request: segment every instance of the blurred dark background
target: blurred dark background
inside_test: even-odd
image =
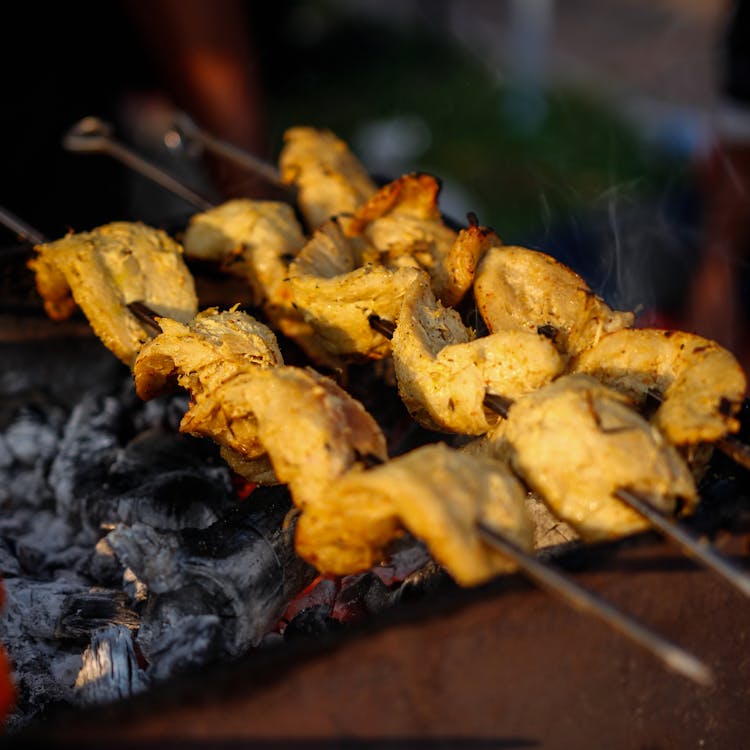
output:
[[[105,157],[66,154],[59,143],[63,133],[84,115],[99,115],[114,124],[117,135],[215,199],[235,195],[263,196],[263,185],[226,165],[214,163],[175,136],[168,119],[173,105],[185,109],[208,129],[275,161],[286,128],[299,123],[327,127],[346,140],[373,173],[387,179],[412,170],[430,171],[442,179],[441,207],[459,222],[472,210],[507,242],[535,246],[569,263],[614,305],[647,310],[646,321],[680,322],[703,240],[699,169],[715,139],[711,118],[721,103],[722,40],[731,4],[722,0],[448,0],[273,2],[123,0],[116,2],[25,3],[13,10],[1,55],[8,95],[2,111],[2,188],[0,203],[52,237],[119,219],[138,219],[178,231],[192,209],[137,178]],[[233,55],[243,70],[221,91]]]

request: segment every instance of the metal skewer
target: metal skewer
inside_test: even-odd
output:
[[[714,445],[729,458],[744,468],[750,471],[750,446],[734,437],[727,436],[718,440]]]
[[[515,562],[524,573],[542,588],[557,596],[576,609],[593,615],[629,639],[650,652],[670,669],[703,686],[711,686],[713,679],[710,668],[693,655],[660,636],[565,576],[544,564],[484,523],[479,522],[477,528],[484,541]]]
[[[618,489],[615,494],[619,499],[646,519],[653,526],[670,539],[674,541],[691,556],[695,557],[708,568],[720,575],[746,596],[750,596],[750,577],[713,549],[707,541],[702,540],[690,532],[682,525],[665,515],[655,507],[644,497],[635,492],[625,489]]]
[[[187,139],[196,141],[215,154],[224,158],[257,175],[276,187],[289,191],[290,186],[282,182],[278,169],[273,165],[238,147],[214,136],[199,127],[186,113],[176,112],[174,119],[175,128]]]
[[[207,210],[214,207],[212,203],[186,186],[162,168],[145,159],[114,138],[111,126],[96,117],[86,117],[74,125],[65,135],[62,142],[65,149],[71,152],[105,154],[111,156],[130,168],[172,192],[193,206],[201,210]]]
[[[13,232],[21,239],[29,242],[35,245],[47,243],[48,241],[44,234],[29,225],[14,214],[0,205],[0,223]]]
[[[702,542],[677,521],[665,515],[658,510],[646,499],[629,490],[622,488],[615,492],[616,497],[644,517],[649,523],[712,571],[721,576],[746,596],[750,597],[750,577],[732,564],[707,543]],[[497,413],[503,418],[507,418],[509,409],[513,401],[504,397],[487,393],[483,402],[485,407]]]

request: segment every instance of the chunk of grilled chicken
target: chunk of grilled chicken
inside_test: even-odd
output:
[[[180,431],[210,437],[222,446],[250,460],[250,480],[258,481],[256,460],[266,453],[279,482],[288,484],[295,503],[302,508],[318,499],[330,483],[369,457],[384,461],[387,456],[385,439],[378,425],[361,404],[330,379],[310,369],[283,366],[274,368],[247,368],[214,388],[196,394],[194,402],[182,420]],[[242,462],[236,459],[233,464],[235,470],[242,471]]]
[[[575,528],[584,540],[593,541],[615,538],[648,528],[648,522],[616,498],[614,492],[622,488],[646,496],[664,512],[673,513],[681,502],[685,511],[691,511],[697,502],[697,493],[690,471],[675,449],[658,430],[637,414],[624,396],[586,375],[569,375],[517,400],[510,408],[503,436],[510,446],[511,464],[531,489],[537,493],[557,516]]]
[[[142,399],[148,400],[161,394],[175,383],[191,392],[194,397],[204,391],[214,389],[238,372],[251,367],[276,367],[284,363],[273,331],[249,315],[236,309],[220,312],[215,307],[201,312],[187,324],[164,318],[158,319],[162,332],[141,349],[133,368],[136,391]]]
[[[408,174],[384,186],[359,209],[351,219],[342,217],[342,225],[347,236],[365,238],[379,253],[383,264],[389,266],[416,266],[428,272],[436,295],[447,304],[456,304],[467,290],[465,274],[461,270],[461,263],[466,267],[476,264],[476,257],[484,245],[473,240],[473,232],[456,245],[457,233],[444,224],[438,205],[439,182],[429,174]]]
[[[49,316],[58,321],[69,317],[77,305],[82,309],[98,338],[124,363],[131,366],[149,334],[141,322],[126,306],[133,302],[141,302],[158,314],[178,321],[187,322],[197,313],[197,301],[193,279],[184,262],[182,247],[162,231],[138,223],[114,222],[89,231],[70,235],[58,240],[36,246],[36,256],[28,262],[36,277],[36,284]]]
[[[314,331],[319,346],[323,348],[329,357],[338,362],[383,358],[391,352],[390,340],[372,328],[369,320],[374,316],[392,322],[397,319],[405,293],[424,273],[416,268],[389,268],[372,262],[358,268],[367,250],[344,235],[337,220],[325,223],[314,235],[290,267],[288,284],[295,307],[305,323]]]
[[[274,298],[274,291],[287,275],[289,263],[304,245],[305,237],[290,205],[279,202],[236,199],[195,215],[191,218],[184,237],[185,253],[188,257],[220,263],[225,270],[248,281],[252,289],[254,305],[259,306]]]
[[[185,252],[190,257],[221,263],[224,270],[247,280],[251,290],[254,304],[261,307],[267,319],[274,328],[295,341],[318,364],[334,367],[338,364],[318,342],[312,329],[302,318],[295,305],[287,282],[290,262],[296,257],[306,240],[290,206],[285,203],[239,199],[230,201],[208,211],[196,214],[191,220],[185,236]]]
[[[562,354],[573,356],[595,344],[603,335],[632,325],[634,318],[633,313],[613,311],[602,299],[595,295],[581,277],[563,264],[546,254],[525,248],[498,244],[486,253],[479,264],[474,285],[475,298],[481,315],[491,332],[503,330],[519,330],[544,333],[550,337]]]
[[[356,211],[376,190],[376,186],[362,165],[349,149],[348,145],[328,130],[305,127],[295,127],[287,130],[284,135],[284,144],[279,159],[281,179],[286,184],[294,185],[298,192],[298,203],[309,229],[314,230],[331,217]]]
[[[365,471],[350,471],[332,484],[318,501],[305,508],[298,521],[295,540],[297,552],[322,572],[342,575],[365,570],[382,559],[387,546],[404,528],[425,543],[434,557],[460,585],[469,586],[480,584],[500,573],[514,570],[514,564],[481,540],[475,525],[480,521],[494,528],[524,549],[532,547],[532,530],[524,508],[525,491],[509,470],[496,463],[460,453],[442,444],[431,444]]]
[[[437,301],[425,278],[405,292],[403,305],[392,340],[393,361],[401,398],[416,421],[431,430],[477,435],[487,432],[498,419],[497,415],[486,410],[483,404],[487,392],[514,398],[545,385],[563,371],[562,358],[549,340],[537,334],[520,331],[504,331],[472,340],[472,332],[464,326],[458,313]]]
[[[581,353],[571,364],[571,371],[589,374],[603,383],[624,393],[642,405],[651,397],[657,397],[661,402],[651,420],[675,446],[692,445],[704,442],[713,442],[739,429],[738,414],[746,391],[745,373],[733,355],[715,342],[690,333],[653,329],[632,329],[618,331],[603,337],[592,347]]]

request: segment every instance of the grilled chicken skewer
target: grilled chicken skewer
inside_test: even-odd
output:
[[[524,505],[525,491],[507,467],[496,461],[489,461],[454,450],[442,444],[432,444],[365,471],[351,471],[331,484],[318,502],[305,508],[297,521],[297,551],[320,570],[341,574],[362,571],[380,560],[388,544],[403,528],[424,541],[431,553],[461,585],[476,585],[503,573],[518,569],[565,602],[598,618],[655,655],[671,669],[704,686],[712,682],[710,671],[703,663],[540,562],[529,551],[532,545],[531,524]]]
[[[652,398],[660,402],[651,419],[673,444],[679,446],[693,446],[703,443],[718,443],[739,430],[738,414],[746,391],[746,376],[738,362],[730,352],[712,341],[690,333],[652,329],[626,329],[606,335],[595,345],[581,353],[571,362],[570,371],[590,374],[598,380],[624,393],[642,407]]]
[[[480,261],[474,285],[475,298],[481,315],[491,332],[502,330],[518,330],[543,333],[549,337],[564,356],[574,356],[593,345],[606,333],[630,327],[634,319],[633,313],[614,311],[595,295],[582,278],[567,267],[544,253],[520,247],[503,246],[498,239]]]
[[[255,403],[255,413],[247,414],[247,407],[232,415],[261,435],[267,444],[285,445],[289,443],[285,430],[279,430],[278,414],[295,402],[287,388],[278,389],[268,376],[272,374],[292,375],[293,380],[306,371],[278,366],[280,355],[272,338],[239,313],[206,311],[189,327],[164,318],[157,319],[163,333],[143,349],[136,367],[136,380],[145,396],[155,394],[175,375],[196,394],[196,406],[203,409],[203,399],[226,387],[238,391],[239,401]],[[470,521],[476,517],[477,498],[484,498],[481,509],[485,535],[499,528],[529,546],[528,521],[519,509],[523,494],[516,481],[492,464],[493,482],[479,481],[486,494],[474,492],[480,473],[476,469],[477,459],[461,457],[461,463],[469,462],[468,474],[464,471],[465,482],[461,482],[463,503],[450,502],[439,514],[450,529],[462,528],[461,519]],[[487,549],[479,553],[481,558],[495,561],[480,567],[480,573],[465,564],[466,549],[460,538],[453,541],[435,526],[434,512],[423,499],[423,508],[402,502],[398,513],[402,523],[426,540],[460,580],[479,580],[509,566],[507,558],[499,559]],[[356,433],[354,460],[333,470],[333,476],[357,482],[366,473],[357,468],[357,451],[372,453],[377,461],[385,458],[385,442],[362,409],[352,408],[353,401],[331,381],[319,377],[313,391],[327,399],[344,397],[342,410],[335,415],[334,424],[347,423],[346,440]],[[710,682],[710,674],[697,660],[605,605],[578,591],[572,601],[586,601],[588,609],[651,651],[672,668],[701,683]],[[308,523],[303,525],[302,550],[305,543],[304,529],[320,527],[320,517],[336,503],[329,491],[336,483],[330,471],[323,471],[316,482],[310,475],[310,452],[304,449],[289,461],[277,463],[281,477],[288,481],[297,502],[308,511]],[[512,565],[538,571],[538,564],[513,545]],[[447,473],[455,479],[458,472],[451,455],[436,462],[452,469]],[[440,484],[440,472],[426,471],[420,458],[417,471]],[[363,505],[356,505],[356,514],[363,515],[371,536],[373,524]],[[386,536],[395,530],[393,519],[386,519],[384,525],[375,524]],[[558,590],[561,582],[548,570],[546,587]],[[575,587],[570,581],[558,593],[569,600]],[[235,439],[245,437],[236,420],[230,431]],[[432,445],[424,451],[440,455],[446,448]],[[326,450],[330,451],[330,432],[323,430]],[[469,555],[477,555],[476,541],[469,541]],[[309,413],[309,393],[302,401],[307,417]],[[255,348],[244,345],[247,337],[257,342]],[[188,431],[196,422],[195,412],[188,420]],[[259,397],[247,399],[254,385]],[[164,342],[171,334],[176,340],[174,346]],[[189,366],[181,358],[189,358],[192,351],[194,360]],[[486,495],[487,485],[495,491],[491,498]],[[508,496],[516,496],[515,504],[506,502]],[[297,444],[307,446],[308,440]]]
[[[161,231],[138,223],[115,222],[90,231],[69,235],[56,241],[48,241],[45,236],[4,210],[0,214],[0,221],[26,239],[36,242],[35,255],[27,264],[35,272],[37,289],[43,299],[46,312],[53,320],[65,320],[79,305],[97,335],[120,360],[131,367],[143,343],[149,339],[154,331],[132,307],[133,303],[142,303],[163,315],[168,315],[177,320],[190,320],[197,311],[197,300],[193,280],[182,258],[182,247]]]
[[[689,513],[699,500],[691,474],[675,449],[661,434],[633,411],[624,396],[585,375],[569,375],[509,405],[498,405],[507,418],[472,449],[509,462],[524,480],[545,502],[554,514],[573,526],[586,541],[610,539],[654,527],[746,595],[750,595],[750,578],[670,518],[676,509]]]

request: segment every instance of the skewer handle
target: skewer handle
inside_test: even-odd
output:
[[[750,596],[750,578],[744,572],[718,553],[706,542],[694,535],[682,525],[665,515],[637,493],[624,489],[618,489],[615,494],[623,502],[641,515],[663,534],[673,540],[689,554],[698,560],[708,568],[721,576],[746,596]]]
[[[162,168],[145,159],[126,146],[113,138],[111,126],[96,117],[86,117],[73,126],[63,137],[63,146],[66,150],[77,153],[89,153],[106,154],[114,158],[129,168],[167,189],[199,210],[209,210],[215,205],[189,188]]]
[[[197,141],[210,151],[261,177],[269,183],[279,188],[289,191],[290,186],[282,182],[279,172],[275,166],[236,146],[214,136],[200,128],[188,115],[182,112],[176,112],[174,120],[175,126],[181,134],[189,140]]]
[[[650,652],[672,670],[703,686],[710,686],[714,680],[708,666],[686,651],[648,629],[640,623],[548,566],[510,541],[490,527],[480,522],[477,529],[484,541],[515,562],[524,573],[542,588],[560,598],[577,610],[593,615],[629,639]]]

